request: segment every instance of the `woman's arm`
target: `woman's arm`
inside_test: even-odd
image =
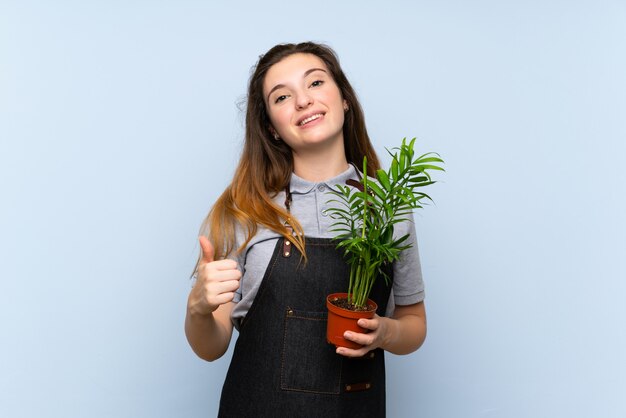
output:
[[[188,307],[185,322],[185,331],[187,339],[194,352],[201,358],[208,361],[212,361],[221,357],[226,351],[229,345],[231,339],[233,327],[230,318],[234,303],[221,304],[215,311],[207,315],[205,315],[195,312]]]
[[[417,350],[424,342],[426,335],[426,316],[424,302],[420,302],[415,304],[395,307],[394,314],[389,318],[376,315],[373,319],[360,319],[358,324],[372,332],[366,334],[347,331],[343,336],[348,339],[364,346],[357,350],[341,347],[337,349],[337,353],[350,357],[359,357],[376,348],[381,348],[395,354],[408,354]]]
[[[221,357],[226,351],[230,342],[233,327],[230,317],[234,305],[233,301],[234,293],[238,288],[241,273],[237,268],[237,262],[227,259],[214,261],[214,249],[206,237],[202,236],[199,240],[202,251],[202,256],[197,269],[197,280],[190,293],[188,299],[185,323],[185,332],[189,343],[195,353],[200,357],[208,361],[212,361]]]

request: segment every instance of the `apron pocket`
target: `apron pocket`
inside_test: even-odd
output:
[[[340,394],[340,389],[342,357],[335,352],[335,347],[326,341],[327,312],[309,312],[293,310],[288,308],[285,315],[284,337],[281,364],[281,389],[286,390],[331,394]]]

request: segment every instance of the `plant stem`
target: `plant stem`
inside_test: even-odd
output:
[[[367,185],[367,158],[368,157],[364,156],[363,163],[363,188],[364,186],[363,192],[364,196],[363,197],[363,213],[362,234],[362,238],[365,239],[366,233],[366,225],[368,206],[367,198],[368,194]]]

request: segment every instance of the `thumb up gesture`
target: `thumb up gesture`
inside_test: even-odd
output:
[[[202,256],[197,268],[197,280],[188,298],[188,307],[191,312],[203,315],[207,315],[213,312],[221,305],[233,301],[234,293],[239,287],[239,282],[241,277],[241,273],[237,268],[237,264],[234,260],[226,259],[215,261],[214,256],[215,252],[212,243],[205,237],[200,235],[199,240],[202,252]]]

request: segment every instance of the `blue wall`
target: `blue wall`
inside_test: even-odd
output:
[[[427,293],[429,335],[424,348],[410,356],[388,357],[388,408],[390,417],[626,417],[626,353],[625,176],[622,165],[626,152],[626,5],[620,1],[438,2],[376,2],[354,1],[299,4],[288,2],[108,1],[1,1],[0,12],[0,417],[213,417],[230,355],[212,364],[197,359],[187,345],[182,328],[199,223],[231,176],[241,143],[243,116],[236,106],[244,94],[249,70],[259,55],[277,42],[310,40],[325,41],[335,48],[363,103],[372,139],[381,153],[405,136],[419,136],[421,149],[441,152],[448,170],[431,192],[436,203],[416,215]]]

